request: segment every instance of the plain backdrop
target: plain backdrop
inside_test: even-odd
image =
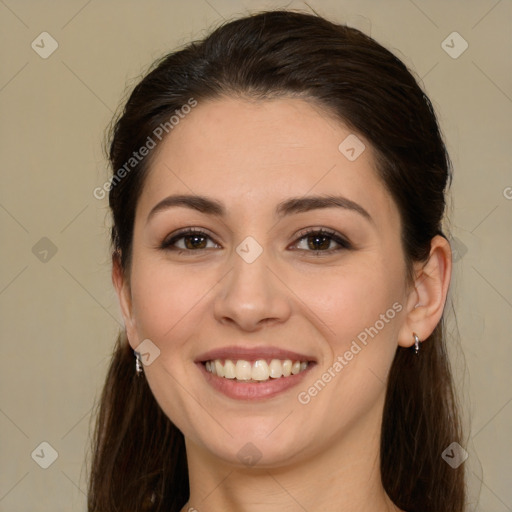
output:
[[[153,60],[233,17],[267,8],[285,7],[310,11],[304,2],[209,0],[168,1],[72,0],[46,1],[0,0],[0,149],[1,161],[0,224],[2,247],[0,274],[0,297],[2,348],[0,363],[0,421],[1,443],[0,512],[84,511],[91,410],[100,391],[121,318],[110,277],[107,201],[94,198],[93,190],[109,178],[102,150],[105,130],[119,104]],[[309,0],[309,4],[317,13],[364,30],[398,55],[413,70],[435,106],[454,165],[449,228],[456,256],[449,314],[450,348],[468,419],[467,464],[474,511],[497,512],[512,511],[512,456],[509,437],[512,430],[511,329],[512,306],[511,239],[512,199],[511,146],[512,92],[511,54],[512,6],[510,0],[432,1]]]

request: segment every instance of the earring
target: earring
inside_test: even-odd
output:
[[[420,340],[416,333],[413,333],[414,343],[415,341],[414,346],[415,354],[417,355],[419,352],[420,344]]]
[[[135,368],[137,377],[139,377],[143,372],[143,370],[141,362],[141,356],[139,352],[134,351],[135,359]]]

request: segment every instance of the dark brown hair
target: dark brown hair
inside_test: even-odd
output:
[[[312,100],[370,142],[375,152],[379,175],[400,211],[403,247],[409,279],[412,275],[412,264],[428,259],[432,237],[442,233],[441,225],[445,209],[445,190],[451,178],[451,166],[432,105],[403,62],[361,31],[313,15],[288,11],[270,11],[234,20],[216,29],[202,41],[194,42],[160,60],[135,88],[112,129],[109,158],[115,175],[154,131],[192,98],[198,102],[232,95],[258,101],[288,95]],[[188,499],[189,489],[184,437],[158,406],[145,379],[135,377],[133,352],[123,331],[118,338],[99,405],[88,494],[88,512],[136,512],[144,510],[178,512]],[[417,357],[411,349],[398,348],[389,376],[381,436],[381,471],[384,488],[396,505],[409,512],[463,512],[465,493],[463,466],[453,470],[440,455],[453,441],[463,441],[441,320]],[[112,238],[114,256],[129,277],[135,209],[151,162],[151,154],[111,184],[109,199],[113,217]]]

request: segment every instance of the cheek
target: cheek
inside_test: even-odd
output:
[[[199,278],[198,273],[188,270],[178,268],[170,269],[169,265],[164,262],[154,260],[146,262],[141,258],[132,270],[131,279],[134,316],[139,337],[150,339],[160,346],[167,340],[171,339],[177,342],[170,345],[167,341],[166,348],[171,350],[177,347],[192,323],[196,323],[198,313],[201,309],[202,300],[207,300],[209,290],[213,288],[215,281],[211,276],[206,280],[212,283]]]
[[[297,296],[305,298],[304,302],[317,316],[320,322],[324,324],[327,338],[331,340],[332,349],[338,351],[342,349],[367,328],[374,325],[395,303],[401,299],[400,290],[401,277],[399,270],[400,264],[380,261],[376,258],[368,258],[367,261],[359,260],[356,264],[332,269],[332,273],[324,271],[313,276],[297,278],[296,283],[301,283],[297,289]]]

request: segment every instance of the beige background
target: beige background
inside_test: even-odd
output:
[[[158,1],[50,1],[0,0],[0,140],[1,156],[0,227],[3,241],[0,274],[0,298],[2,342],[0,420],[1,446],[0,511],[85,511],[86,468],[85,463],[92,404],[102,385],[108,359],[121,319],[110,280],[107,203],[93,198],[93,188],[103,185],[108,175],[101,147],[104,131],[125,92],[155,58],[237,14],[269,7],[307,8],[303,2],[277,2],[220,0]],[[396,0],[392,1],[310,0],[310,5],[321,14],[362,29],[395,52],[419,75],[437,110],[455,167],[451,223],[457,256],[452,294],[459,337],[453,343],[457,373],[472,419],[468,442],[470,485],[475,501],[471,510],[499,512],[512,511],[510,434],[512,430],[511,331],[512,304],[511,241],[512,195],[511,150],[512,88],[511,60],[512,8],[511,0],[451,1]],[[467,50],[455,60],[440,45],[455,30],[470,44]],[[58,452],[58,459],[43,470],[30,455],[44,440]],[[45,30],[58,42],[58,49],[45,60],[30,45]],[[465,373],[460,348],[468,365]]]

